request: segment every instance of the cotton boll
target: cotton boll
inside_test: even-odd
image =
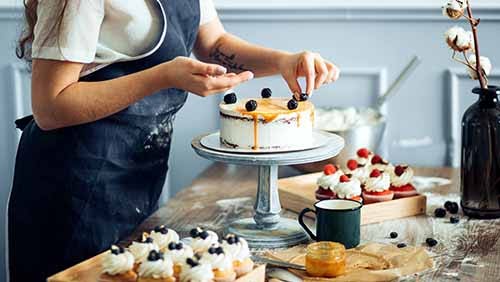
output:
[[[481,56],[480,59],[481,67],[486,75],[487,76],[491,73],[492,67],[491,61],[490,61],[488,57]],[[468,71],[470,76],[473,80],[478,80],[477,72],[475,71],[476,67],[476,56],[474,55],[470,55],[468,59],[469,62],[474,69],[474,70],[468,67],[467,68]]]
[[[446,41],[450,48],[456,51],[461,52],[473,49],[474,41],[472,32],[466,31],[461,27],[455,26],[446,31],[445,34]]]
[[[444,5],[442,8],[443,15],[448,17],[452,19],[457,19],[461,17],[464,13],[464,11],[467,6],[466,0],[448,0]]]

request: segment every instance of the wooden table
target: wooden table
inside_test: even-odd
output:
[[[362,226],[362,240],[392,243],[403,242],[413,245],[423,245],[427,237],[433,237],[440,242],[432,250],[436,263],[435,270],[420,277],[418,281],[440,281],[448,279],[466,281],[500,281],[500,220],[474,220],[461,216],[460,224],[451,224],[448,220],[423,215]],[[255,168],[221,164],[212,164],[192,185],[180,192],[142,224],[130,238],[137,238],[142,231],[149,231],[159,224],[164,224],[180,232],[182,236],[186,236],[191,228],[200,226],[221,232],[225,224],[235,219],[252,216],[253,205],[256,189],[257,172]],[[449,168],[416,168],[416,175],[449,178],[453,184],[434,188],[428,190],[428,214],[447,199],[458,201],[458,170]],[[280,168],[280,177],[298,174],[292,168]],[[297,214],[283,210],[283,216],[296,218]],[[396,231],[399,235],[397,239],[388,238],[390,231]],[[122,243],[128,244],[130,239]]]

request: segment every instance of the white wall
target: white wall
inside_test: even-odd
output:
[[[424,60],[410,81],[403,86],[387,107],[389,121],[387,150],[391,159],[421,165],[442,165],[456,162],[461,111],[476,98],[469,91],[474,84],[467,79],[460,66],[450,60],[450,51],[443,44],[443,33],[450,26],[457,24],[440,17],[441,0],[423,0],[419,1],[387,0],[383,1],[363,0],[350,1],[340,0],[316,0],[302,1],[280,0],[267,1],[259,0],[215,0],[226,29],[250,41],[273,47],[296,51],[307,49],[316,51],[339,65],[343,70],[341,81],[317,91],[312,101],[318,105],[368,105],[386,84],[393,79],[414,53]],[[23,64],[14,57],[14,42],[17,37],[21,19],[20,0],[0,0],[0,208],[4,209],[11,182],[17,135],[12,121],[29,110],[29,76],[22,68]],[[189,184],[195,176],[210,163],[195,156],[190,147],[190,141],[196,135],[215,130],[218,126],[217,104],[220,97],[204,99],[192,95],[177,117],[174,135],[170,180],[172,195]],[[476,0],[477,14],[481,16],[480,36],[482,53],[491,57],[494,66],[500,66],[500,55],[497,50],[500,45],[500,1]],[[277,95],[285,96],[289,95],[286,85],[279,76],[263,79],[257,79],[235,90],[241,96],[257,96],[262,87],[271,87]],[[492,76],[492,83],[500,84],[500,72],[496,71]],[[4,240],[4,230],[0,227],[0,242]],[[0,243],[0,254],[3,254],[4,246]],[[4,226],[3,217],[0,217],[0,226]],[[0,265],[6,260],[0,255]],[[0,282],[4,274],[0,270]]]

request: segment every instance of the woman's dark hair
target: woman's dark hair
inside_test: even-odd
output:
[[[26,61],[31,61],[31,46],[33,42],[34,38],[34,29],[38,19],[37,14],[38,0],[24,0],[24,5],[25,9],[24,13],[25,17],[25,25],[22,32],[18,42],[16,50],[16,54],[18,58],[28,60]],[[58,9],[58,16],[53,18],[53,24],[51,29],[44,35],[46,37],[41,41],[44,42],[55,32],[57,36],[57,42],[59,43],[58,35],[60,34],[62,23],[66,8],[68,4],[68,0],[59,0],[56,6],[53,6]]]

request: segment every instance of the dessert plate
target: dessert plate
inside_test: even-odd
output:
[[[220,143],[220,131],[207,135],[200,140],[201,145],[205,148],[223,152],[232,153],[262,154],[292,152],[308,150],[315,149],[327,145],[333,138],[331,134],[325,132],[319,131],[313,131],[312,135],[313,137],[313,141],[310,145],[301,147],[283,148],[262,149],[256,150],[245,148],[231,148],[224,145]]]

